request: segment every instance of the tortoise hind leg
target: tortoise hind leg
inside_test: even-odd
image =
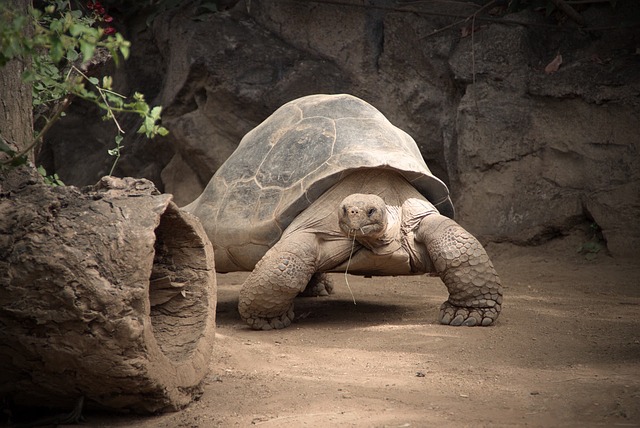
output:
[[[333,281],[329,278],[327,274],[323,272],[316,272],[311,278],[309,282],[304,290],[300,295],[304,297],[309,297],[328,296],[333,293],[334,287]]]
[[[316,256],[317,252],[314,235],[309,233],[298,233],[290,236],[270,249],[256,265],[254,269],[244,282],[240,292],[238,308],[241,316],[251,328],[258,330],[280,329],[289,326],[294,319],[293,302],[296,296],[305,289],[315,271]]]
[[[418,239],[424,242],[437,272],[448,289],[450,295],[447,301],[443,303],[440,309],[440,323],[455,326],[488,326],[495,322],[501,310],[502,300],[502,287],[498,276],[486,252],[479,241],[454,221],[437,214],[424,217],[416,234]]]

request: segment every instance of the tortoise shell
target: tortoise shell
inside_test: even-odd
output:
[[[351,172],[368,168],[384,168],[394,170],[401,174],[443,214],[453,218],[454,211],[447,186],[430,172],[414,140],[406,133],[393,125],[374,107],[362,100],[350,95],[313,95],[294,100],[282,106],[244,137],[234,152],[217,171],[199,197],[185,208],[200,219],[214,247],[216,270],[222,272],[252,270],[257,262],[280,238],[283,232],[292,221],[321,195]]]

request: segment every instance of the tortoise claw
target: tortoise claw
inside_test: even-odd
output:
[[[263,330],[282,329],[288,327],[292,322],[295,316],[293,309],[293,305],[292,304],[288,310],[285,313],[275,317],[250,317],[245,319],[246,323],[254,330]]]
[[[488,326],[494,324],[495,320],[497,319],[501,309],[499,304],[497,304],[492,307],[484,307],[480,308],[474,307],[464,307],[456,306],[447,301],[443,303],[440,309],[440,323],[445,325],[458,326]]]

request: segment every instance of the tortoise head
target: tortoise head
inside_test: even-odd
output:
[[[386,205],[383,199],[376,195],[370,194],[360,194],[356,193],[350,195],[343,199],[339,206],[338,213],[340,229],[349,237],[364,238],[371,238],[375,239],[384,235],[387,225]]]

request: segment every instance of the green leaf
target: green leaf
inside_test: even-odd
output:
[[[130,47],[127,45],[123,45],[121,46],[120,47],[120,51],[122,55],[125,60],[129,58],[130,54]]]
[[[95,50],[96,46],[93,44],[86,41],[80,38],[79,43],[83,58],[83,61],[88,61],[93,57]]]
[[[146,131],[147,136],[149,137],[153,129],[155,124],[155,120],[151,117],[146,117],[144,121],[144,124]]]
[[[112,48],[108,48],[109,53],[114,62],[116,67],[119,67],[119,56],[118,56],[116,51]]]
[[[110,92],[104,92],[108,102],[114,107],[117,108],[122,108],[124,104],[122,97],[117,94]]]
[[[35,80],[37,78],[35,73],[34,73],[32,69],[27,69],[22,75],[22,77],[23,81],[27,82],[31,82]]]
[[[162,108],[161,106],[157,106],[150,110],[150,117],[154,119],[154,120],[158,120],[159,119],[161,114]]]
[[[95,77],[89,77],[88,80],[91,84],[98,86],[99,84],[99,79]]]
[[[52,45],[50,49],[49,53],[53,62],[57,63],[63,58],[64,54],[64,49],[61,41],[59,38],[55,38],[51,40]]]
[[[84,36],[85,40],[93,44],[97,44],[97,43],[100,38],[102,34],[103,30],[101,29],[90,27],[86,27],[85,29]]]
[[[75,50],[72,49],[67,51],[67,57],[66,57],[68,61],[73,63],[74,62],[79,58],[79,53]]]
[[[49,28],[52,32],[59,34],[63,32],[63,22],[60,20],[53,20],[50,25]]]
[[[73,20],[73,16],[69,13],[67,12],[64,17],[63,26],[63,31],[68,31],[73,24],[74,18]]]
[[[62,186],[66,185],[64,183],[59,177],[57,173],[54,173],[52,177],[53,185],[58,186]]]
[[[86,27],[84,25],[75,23],[76,24],[71,25],[69,32],[72,36],[77,37],[83,33]]]

